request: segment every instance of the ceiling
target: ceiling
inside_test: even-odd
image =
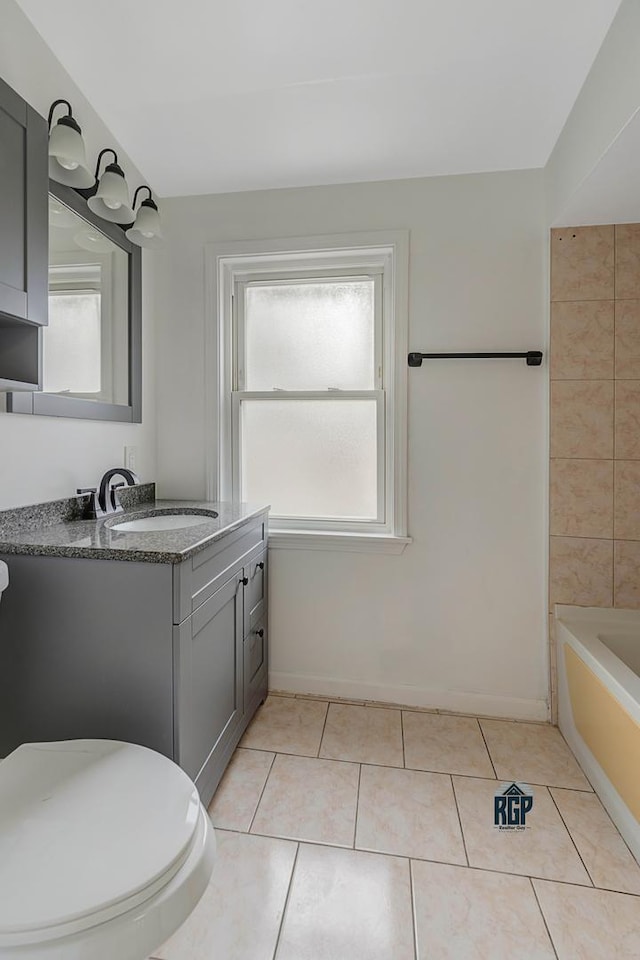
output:
[[[19,5],[157,192],[166,196],[539,167],[545,165],[621,0],[307,0],[95,0],[18,0]]]

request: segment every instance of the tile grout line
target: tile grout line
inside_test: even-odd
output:
[[[401,730],[402,752],[403,760],[402,767],[407,770],[406,763],[405,737],[404,728],[404,710],[400,710]]]
[[[357,764],[392,770],[406,769],[411,771],[438,774],[445,776],[455,776],[467,779],[475,779],[490,782],[506,782],[497,777],[481,776],[477,774],[465,774],[458,772],[452,773],[448,770],[426,768],[422,767],[407,767],[393,766],[372,761],[344,760],[335,758],[319,757],[308,754],[290,753],[282,750],[278,751],[268,750],[264,748],[256,748],[244,747],[240,749],[266,753],[272,752],[277,756],[296,757],[303,759],[318,759],[329,762]],[[591,795],[595,793],[590,784],[588,788],[570,787],[556,783],[552,784],[526,780],[530,786],[545,787],[566,790],[577,793],[582,793]],[[585,772],[580,769],[587,780]],[[504,721],[516,723],[520,721]]]
[[[274,753],[263,785],[252,817],[248,829],[245,833],[250,834],[262,799],[277,756],[279,755],[275,752]]]
[[[533,882],[533,878],[529,877],[529,879],[532,891],[546,930],[556,960],[558,960],[558,954],[545,916],[542,908]]]
[[[479,719],[477,719],[478,726],[493,770],[495,779],[498,780],[496,768],[486,739],[485,734]]]
[[[466,841],[459,808],[458,801],[453,780],[453,776],[449,775],[458,819],[466,862],[467,868],[471,867],[467,849]]]
[[[272,960],[275,960],[279,949],[282,933],[284,926],[296,869],[300,848],[300,842],[298,842],[286,895],[283,907],[282,917],[280,923],[272,957]]]
[[[413,873],[413,861],[410,857],[408,861],[409,867],[410,892],[413,927],[413,938],[414,954],[415,960],[419,960],[418,947],[417,915],[416,908],[415,887]]]
[[[358,820],[359,807],[360,789],[363,763],[359,763],[358,781],[356,795],[356,802],[354,823],[353,842],[353,849],[356,850],[356,844]]]
[[[294,838],[260,833],[246,834],[241,831],[224,828],[217,828],[219,832],[298,844],[328,849],[367,853],[371,855],[398,860],[406,860],[410,859],[416,862],[427,863],[457,867],[464,870],[469,870],[503,876],[518,877],[531,880],[538,880],[583,889],[615,894],[621,896],[631,897],[640,903],[640,895],[609,888],[595,887],[583,882],[564,880],[498,869],[473,865],[467,865],[446,860],[438,860],[414,856],[410,857],[400,854],[389,853],[377,850],[363,850],[344,845],[314,840]]]
[[[557,811],[563,825],[569,836],[579,858],[591,882],[592,887],[596,887],[590,872],[579,850],[571,832],[553,795],[551,788],[547,787],[547,790],[554,806]]]
[[[328,716],[329,711],[331,703],[330,701],[326,701],[326,710],[319,742],[318,749],[316,754],[316,758],[320,759],[320,752],[322,748],[322,743],[324,738]]]

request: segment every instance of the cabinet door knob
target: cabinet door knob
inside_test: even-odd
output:
[[[255,631],[258,637],[262,638],[264,637],[264,629],[260,629],[256,631]]]
[[[240,582],[243,586],[247,586],[249,582],[249,579],[246,577],[242,577],[240,578]]]
[[[256,566],[259,569],[264,570],[264,562],[261,561],[257,563]]]

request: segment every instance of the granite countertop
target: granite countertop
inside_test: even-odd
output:
[[[0,512],[0,554],[15,554],[165,563],[179,563],[191,557],[252,518],[269,510],[268,506],[219,502],[155,499],[153,485],[146,485],[154,498],[141,501],[137,488],[127,488],[133,492],[128,498],[124,490],[120,492],[125,512],[94,520],[82,519],[87,499],[78,498]],[[216,511],[217,517],[202,516],[202,522],[183,529],[147,532],[121,532],[111,529],[109,525],[160,512],[197,513],[201,510]]]

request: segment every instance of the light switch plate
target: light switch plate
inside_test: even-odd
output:
[[[124,464],[126,468],[135,472],[137,470],[138,450],[137,446],[125,446],[124,451]]]

